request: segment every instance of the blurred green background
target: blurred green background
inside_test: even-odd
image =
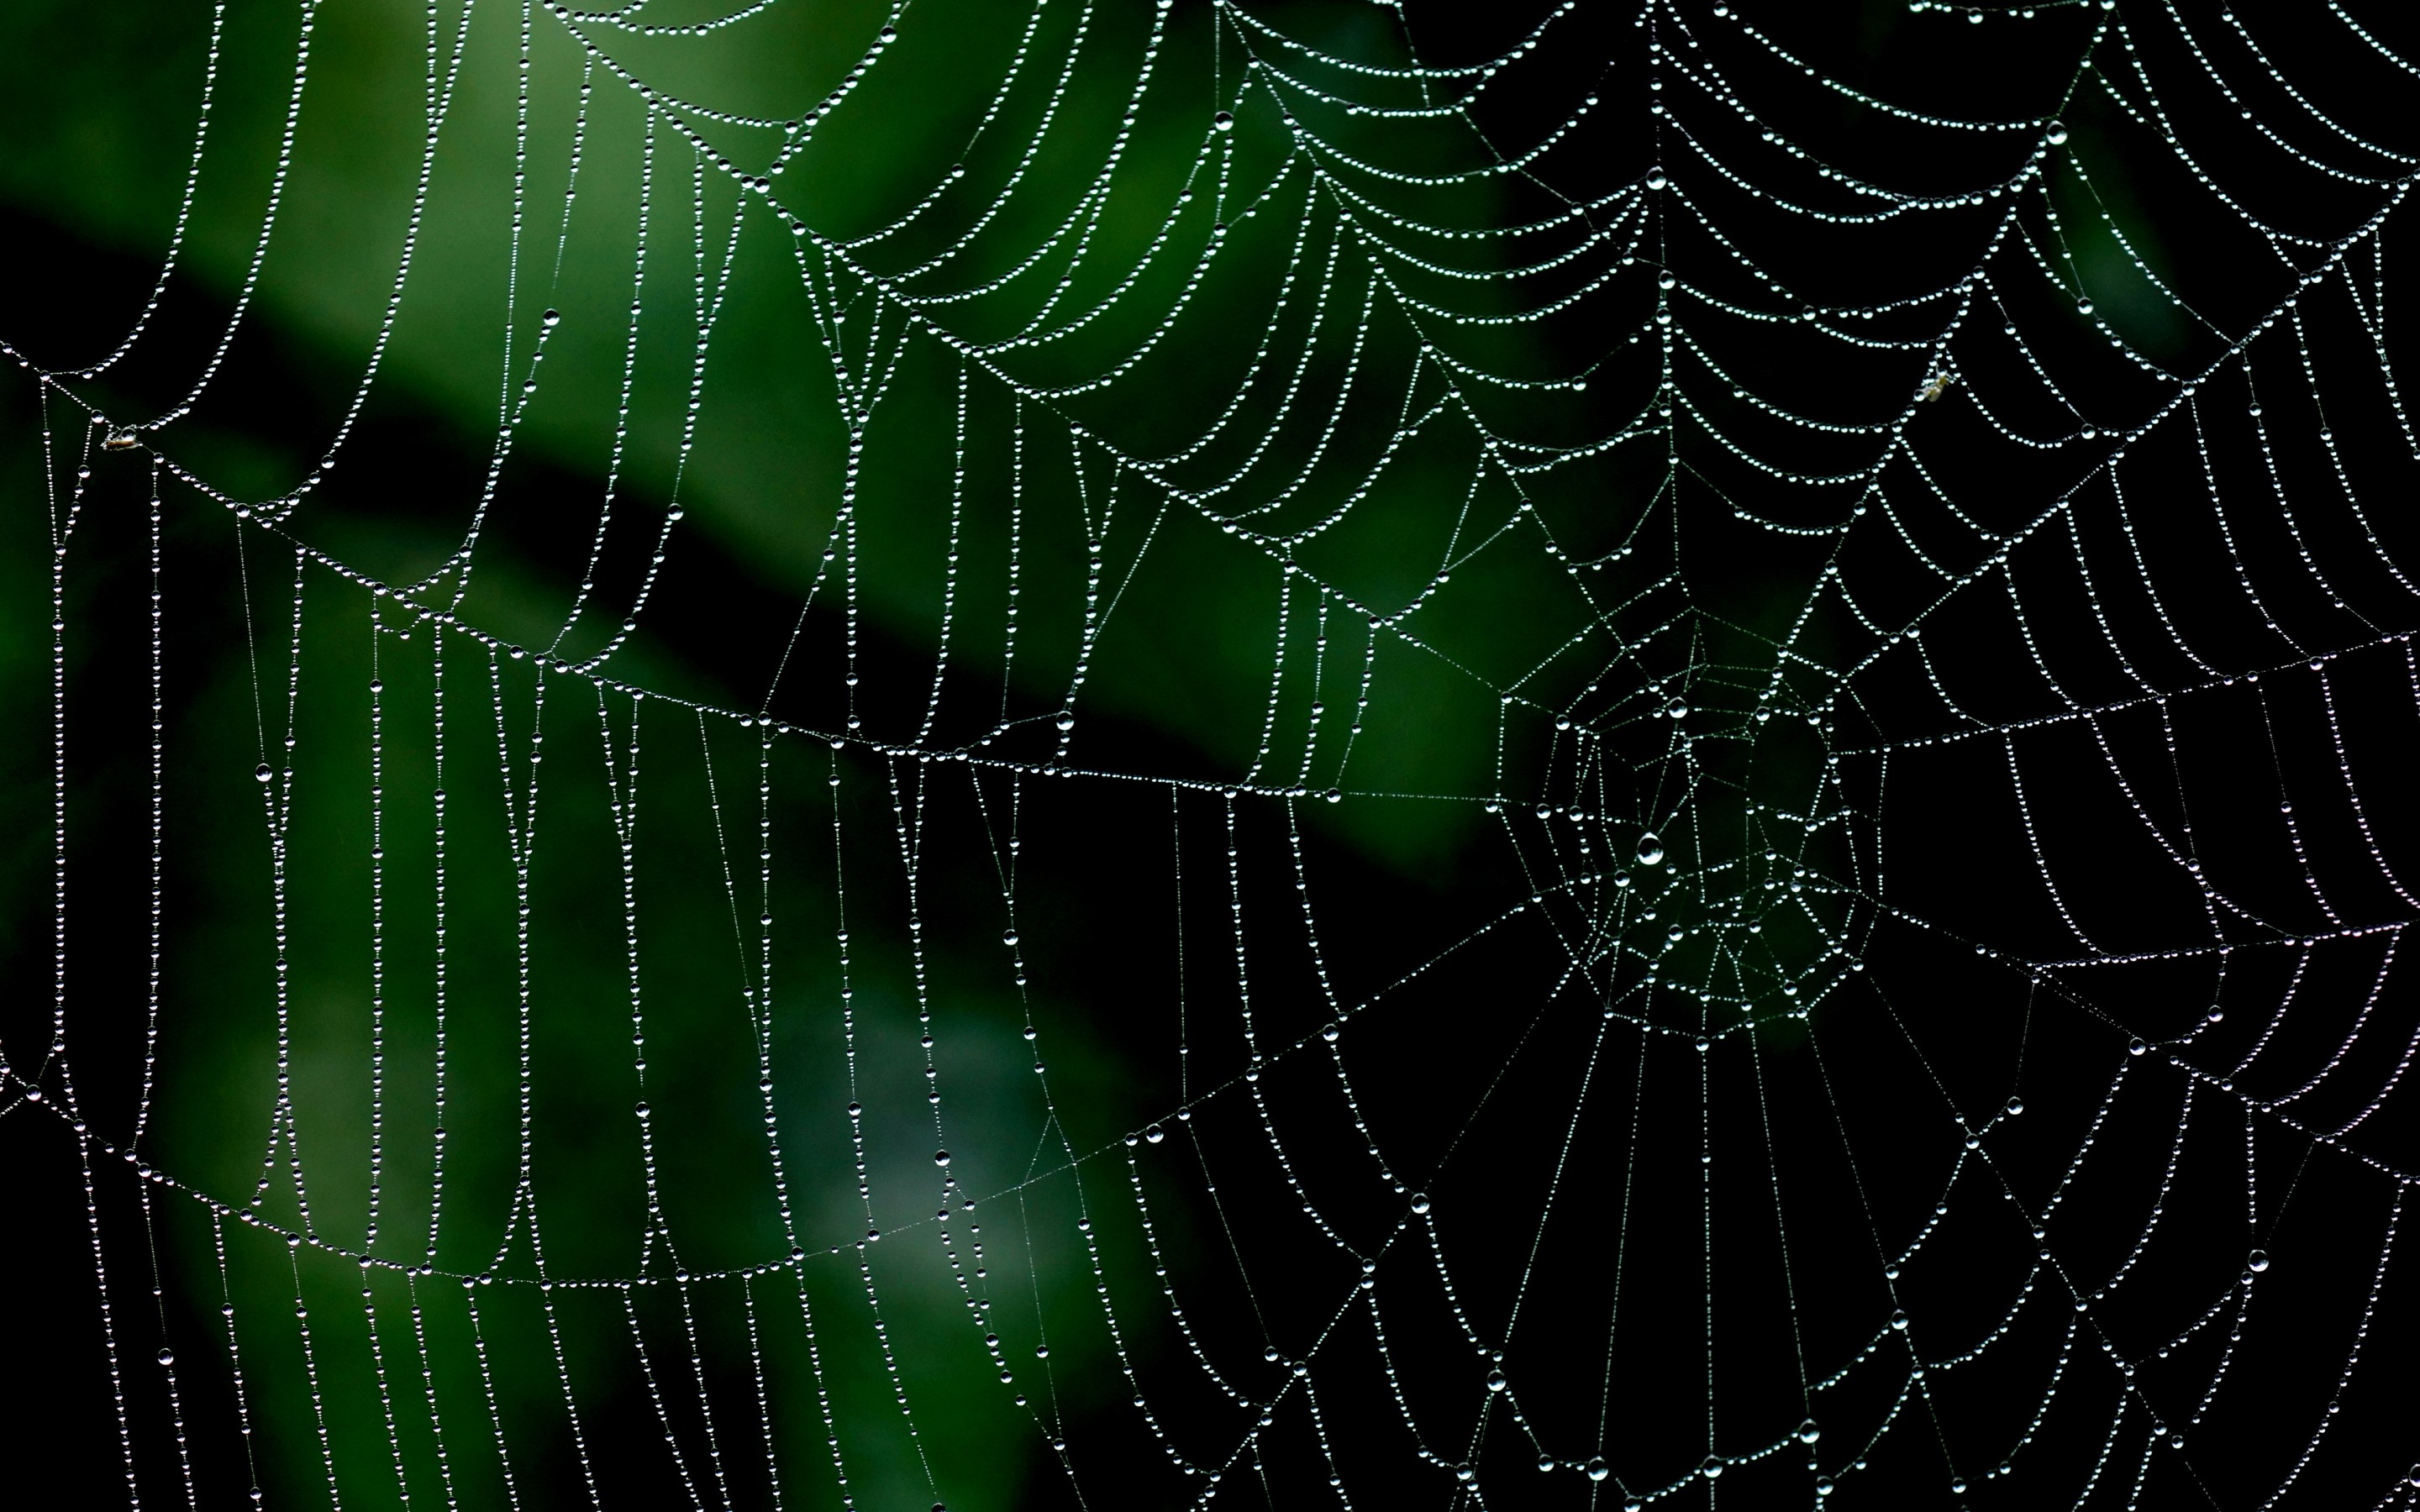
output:
[[[1399,414],[1446,398],[1435,367],[1404,389],[1419,341],[1331,195],[1314,192],[1270,89],[1249,85],[1233,21],[1215,59],[1209,9],[919,4],[887,41],[880,5],[779,5],[708,37],[646,36],[506,5],[14,7],[1,25],[12,151],[0,173],[23,289],[74,290],[12,308],[8,340],[144,450],[105,453],[60,398],[14,395],[13,474],[35,477],[37,445],[86,460],[69,580],[75,921],[82,1075],[94,1126],[194,1188],[314,1242],[299,1250],[230,1222],[220,1253],[205,1209],[154,1203],[166,1330],[205,1481],[234,1473],[228,1417],[271,1496],[435,1494],[493,1505],[506,1467],[529,1505],[576,1502],[645,1442],[707,1401],[735,1401],[682,1475],[759,1481],[769,1431],[795,1492],[842,1474],[864,1505],[1016,1506],[1072,1424],[1126,1394],[1093,1289],[1157,1290],[1134,1207],[1088,1241],[1069,1165],[1175,1105],[1165,1014],[1134,1025],[1118,914],[1087,893],[1166,852],[1106,839],[1125,810],[953,782],[922,798],[923,773],[590,685],[564,666],[735,712],[1023,763],[1379,795],[1308,814],[1316,832],[1426,891],[1450,893],[1473,828],[1499,762],[1496,688],[1590,613],[1543,558],[1497,554],[1419,627],[1480,668],[1375,630],[1470,551],[1471,518],[1512,508],[1451,416],[1401,437]],[[146,458],[166,457],[165,974],[152,1013],[132,935],[143,892]],[[8,707],[41,718],[39,519],[23,510],[9,552]],[[485,1288],[472,1310],[448,1275],[624,1277],[777,1265],[793,1242],[826,1259],[697,1290]],[[610,774],[638,745],[630,887],[647,1077],[639,1085]],[[20,972],[40,957],[44,836],[28,826],[8,878]],[[1377,58],[1408,56],[1383,11],[1301,7],[1302,33]],[[293,551],[298,544],[540,657],[520,660],[433,627]],[[974,1247],[850,1242],[867,1225],[930,1235],[935,1201],[993,1196]],[[918,1007],[931,1007],[957,1189],[941,1187],[922,1098]],[[1456,171],[1474,160],[1466,135],[1389,121],[1394,161]],[[910,925],[894,802],[930,807],[934,848]],[[526,938],[517,932],[515,839],[544,734]],[[1485,179],[1422,202],[1481,227],[1513,208]],[[1154,1216],[1182,1274],[1205,1211],[1176,1194]],[[1531,338],[1482,335],[1462,361],[1555,369]],[[1266,541],[1351,501],[1355,512],[1301,545],[1299,585]],[[990,861],[1020,832],[1034,848],[1014,916]],[[240,1404],[218,1370],[222,1276],[241,1340]],[[782,1119],[786,1226],[763,1134],[768,1108]],[[524,1047],[535,1185],[519,1186]],[[1462,308],[1512,308],[1509,288],[1462,282]],[[675,29],[712,9],[659,2],[639,19]],[[46,783],[31,742],[13,753],[12,786]],[[157,1054],[139,1142],[129,1140],[146,1053]],[[1011,1412],[985,1331],[1021,1378]],[[1143,352],[1110,389],[1063,393]],[[1183,1347],[1142,1326],[1133,1359]],[[1334,142],[1379,142],[1338,110]]]
[[[16,1288],[50,1385],[19,1428],[109,1475],[121,1421],[148,1494],[471,1505],[768,1502],[881,1506],[1183,1505],[1202,1492],[1169,1458],[1254,1443],[1218,1472],[1284,1489],[1348,1469],[1365,1499],[1435,1493],[1462,1452],[1514,1475],[1551,1444],[1575,1500],[1590,1455],[1693,1474],[1713,1412],[1718,1289],[1724,1412],[1788,1437],[1808,1404],[1785,1358],[1849,1359],[1915,1289],[1833,1237],[1850,1203],[1931,1225],[1941,1172],[1904,1119],[1910,1086],[2001,1104],[2010,1041],[2035,1049],[2029,1130],[2099,1131],[2103,1021],[2037,1026],[2031,989],[1970,960],[1966,938],[2063,950],[1993,772],[1895,755],[1893,883],[1924,918],[1818,1011],[1839,1077],[1769,994],[1838,975],[1877,936],[1882,779],[1854,758],[1949,726],[1889,637],[1943,600],[1941,569],[2016,538],[2079,465],[2056,438],[2165,400],[2146,361],[2197,371],[2271,295],[2231,277],[2167,292],[2251,241],[2188,169],[2120,141],[2137,123],[2076,81],[2097,8],[1978,29],[1885,4],[1759,18],[1795,55],[1918,112],[2024,128],[1954,132],[1866,107],[1743,44],[1720,55],[1766,119],[1637,83],[1681,34],[1552,7],[1048,4],[652,1],[621,22],[487,0],[89,6],[26,0],[0,15],[9,497],[0,574],[0,776],[23,818],[0,841],[7,1054],[62,1112],[30,1116]],[[2028,640],[1927,622],[1993,719],[2057,713],[2038,667],[2112,634],[2029,577]],[[1646,963],[1714,992],[1640,1030],[1634,1087],[1595,1058]],[[1927,1319],[2001,1305],[1973,1275],[2032,1246],[1952,1236]],[[1734,1170],[1854,1141],[1859,1162],[1728,1187],[1718,1254],[1697,1141]],[[1754,1089],[1710,1120],[1695,1032],[1756,1048]],[[1999,204],[2056,110],[2073,137],[2009,241]],[[1844,533],[1892,425],[1916,439],[1878,485],[1918,523]],[[1512,1423],[1466,1451],[1404,1432],[1501,1399]],[[1983,316],[1931,347],[1979,258],[2024,356]],[[1361,1255],[1386,1256],[1392,1334],[1354,1335]],[[2179,557],[2170,605],[2190,621],[2234,588]],[[2262,631],[2211,614],[2206,654],[2254,666]],[[156,744],[150,698],[155,478],[164,679]],[[66,909],[54,916],[53,758],[64,759]],[[1854,177],[1942,203],[1874,220]],[[114,1299],[112,1357],[87,1307],[96,1247]],[[2071,885],[2145,913],[2118,863]],[[261,1227],[126,1177],[151,1165]],[[1615,1371],[1607,1276],[1617,1258],[1632,1295]],[[68,735],[49,745],[54,613]],[[154,752],[166,837],[152,889]],[[1911,407],[1948,358],[1961,386]]]

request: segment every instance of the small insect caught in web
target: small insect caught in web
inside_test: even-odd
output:
[[[140,443],[138,435],[132,430],[112,432],[105,436],[101,443],[102,449],[109,451],[125,451],[136,449]]]
[[[1956,381],[1954,374],[1943,369],[1930,377],[1918,396],[1921,401],[1930,402],[1938,400]]]

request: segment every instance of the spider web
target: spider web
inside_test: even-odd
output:
[[[2420,1505],[2393,1379],[2412,1344],[2412,818],[2398,761],[2420,720],[2410,568],[2415,440],[2385,302],[2413,169],[2411,56],[2377,8],[1915,7],[1825,18],[1759,6],[1085,5],[397,7],[322,1],[140,23],[51,17],[23,60],[62,70],[51,110],[106,128],[175,100],[146,197],[61,180],[10,193],[147,250],[138,263],[46,229],[54,264],[12,292],[19,477],[44,488],[46,537],[21,510],[8,695],[23,729],[5,1063],[20,1291],[45,1314],[22,1459],[72,1453],[142,1503],[944,1506],[1337,1504]],[[175,93],[75,70],[71,54],[152,54],[174,30]]]

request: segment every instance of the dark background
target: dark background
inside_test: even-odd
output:
[[[820,594],[760,703],[813,579],[845,434],[761,398],[825,360],[777,305],[718,333],[708,433],[642,633],[608,675],[861,743],[783,736],[774,755],[785,1135],[817,1237],[807,1263],[860,1504],[917,1504],[914,1455],[885,1396],[895,1343],[917,1392],[915,1422],[950,1505],[1183,1504],[1157,1435],[1212,1468],[1278,1402],[1220,1494],[1324,1495],[1331,1466],[1359,1504],[1620,1505],[1620,1492],[1831,1504],[2377,1504],[2411,1458],[2392,1386],[2412,1304],[2396,1242],[2412,997],[2391,963],[2411,852],[2411,452],[2342,276],[2243,348],[2291,288],[2238,208],[2323,241],[2359,227],[2395,191],[2345,181],[2282,152],[2156,16],[2094,55],[2157,80],[2176,142],[2090,101],[2058,107],[2098,8],[2031,20],[1746,10],[1811,64],[1912,109],[1991,120],[2061,111],[2110,220],[2057,176],[2056,208],[2094,311],[1991,236],[2002,203],[1818,226],[1726,181],[1646,113],[1658,95],[1711,158],[1829,213],[1863,206],[1714,99],[1642,88],[1649,29],[1564,23],[1479,112],[1495,143],[1528,143],[1593,91],[1609,103],[1544,162],[1543,185],[1416,201],[1473,224],[1520,224],[1660,164],[1776,288],[1660,210],[1639,261],[1555,320],[1455,332],[1448,352],[1490,372],[1568,376],[1586,390],[1480,400],[1492,424],[1542,442],[1604,434],[1656,392],[1653,265],[1673,269],[1690,409],[1660,438],[1539,479],[1533,496],[1574,556],[1603,558],[1611,634],[1544,656],[1577,625],[1531,546],[1465,565],[1424,625],[1466,666],[1545,669],[1521,708],[1388,661],[1336,806],[1286,795],[1298,743],[1252,779],[1278,585],[1266,559],[1178,511],[1060,740],[1081,540],[1068,524],[1064,433],[1047,408],[1145,454],[1200,425],[1238,387],[1236,347],[1258,338],[1295,223],[1275,202],[1178,325],[1174,350],[1116,399],[1034,406],[1031,654],[1000,700],[1001,598],[970,596],[934,749],[967,767],[896,753],[916,743],[933,668],[951,363],[921,337],[870,429],[862,612]],[[513,1178],[511,884],[494,794],[451,779],[460,1080],[450,1175],[474,1233],[404,1286],[425,1219],[428,963],[396,949],[392,997],[398,1155],[384,1246],[365,1242],[364,1016],[327,984],[299,1033],[327,1174],[290,1271],[276,1241],[231,1225],[252,1469],[207,1223],[45,1107],[8,1108],[17,1353],[39,1388],[8,1436],[23,1463],[115,1483],[120,1403],[149,1498],[326,1495],[309,1371],[277,1333],[305,1295],[343,1495],[394,1497],[359,1285],[398,1350],[422,1298],[464,1502],[492,1504],[492,1451],[457,1277],[489,1270]],[[389,582],[427,571],[486,487],[493,396],[433,358],[504,324],[477,269],[447,270],[494,203],[432,219],[428,332],[373,394],[334,481],[277,532],[172,482],[161,1132],[144,1148],[178,1180],[239,1202],[256,1172],[270,976],[247,626],[276,739],[296,539]],[[146,1051],[149,448],[92,454],[75,411],[49,401],[55,475],[92,466],[68,586],[69,1013],[80,1112],[125,1149]],[[62,371],[122,329],[159,268],[159,225],[57,177],[84,168],[164,203],[109,155],[155,111],[178,164],[191,121],[192,22],[27,11],[13,64],[28,113],[65,111],[14,172],[1,335]],[[783,1243],[752,1164],[719,858],[685,717],[650,700],[649,1087],[685,1262],[753,1267]],[[634,1275],[643,1209],[588,693],[550,694],[538,1129],[557,1274]],[[658,1392],[628,1350],[621,1294],[558,1289],[587,1452],[607,1501],[717,1501],[697,1398],[714,1402],[731,1500],[760,1503],[753,1371],[729,1280],[695,1288],[701,1368],[660,1261],[633,1294]],[[285,491],[343,422],[381,286],[353,280],[339,232],[344,154],[297,181],[312,271],[271,263],[208,405],[156,443],[247,500]],[[368,618],[358,591],[309,568],[295,834],[298,999],[321,984],[359,982]],[[21,1078],[49,1036],[52,960],[42,432],[31,377],[8,386],[10,793],[6,1047]],[[962,1142],[950,1170],[1037,1280],[1002,1327],[1036,1412],[1009,1410],[929,1236],[897,795],[929,793],[916,917]],[[1600,874],[1625,865],[1664,918],[1708,930],[1804,871],[1757,967],[1829,986],[1804,1026],[1762,1009],[1699,1053],[1681,998],[1637,993],[1646,925],[1573,979],[1559,942],[1613,916]],[[536,424],[502,471],[464,620],[502,641],[539,643],[588,562],[600,471],[595,433]],[[1685,11],[1734,86],[1809,157],[1898,192],[1944,193],[2001,180],[2034,150],[2026,135],[1896,122],[1785,72]],[[1889,421],[1934,370],[1845,340],[1938,331],[1947,306],[1855,314],[1982,268],[2021,334],[1969,314],[1947,348],[1957,380],[1845,536],[1791,535],[1860,501],[1857,488],[1783,480],[1865,466],[1879,444],[1774,420]],[[481,1304],[521,1496],[571,1505],[585,1495],[525,1246]],[[852,1182],[833,1056],[830,809],[836,768],[886,1229],[850,1248]],[[65,388],[116,417],[167,408],[225,329],[241,261],[173,282],[135,360]],[[2394,73],[2353,37],[2242,10],[2304,97],[2371,142],[2411,145]],[[396,938],[424,926],[427,629],[380,640],[396,773]],[[1441,448],[1322,578],[1419,584],[1442,569],[1400,544],[1458,506],[1467,462]],[[819,226],[933,180],[939,131],[875,131],[811,192]],[[1014,418],[995,379],[970,419],[965,572],[999,579]],[[796,1335],[771,1347],[785,1488],[835,1495]],[[2211,54],[2261,120],[2347,175],[2400,167],[2315,128],[2246,54]],[[650,522],[672,496],[680,371],[648,369],[628,488]],[[1339,417],[1331,499],[1393,422],[1339,400],[1342,346],[1278,327]],[[492,790],[489,656],[448,641],[454,760]],[[1491,56],[1534,19],[1516,8],[1410,11],[1425,56]],[[1021,968],[999,954],[998,825],[1017,771]],[[1126,1182],[1134,1147],[1187,1330],[1171,1322]],[[435,1447],[390,1354],[403,1454],[425,1501]],[[1285,8],[1274,24],[1357,46],[1367,8]],[[1228,891],[1232,811],[1259,1080],[1244,1036]],[[757,737],[718,716],[706,740],[726,805]],[[1156,188],[1191,130],[1147,120],[1132,173]],[[603,594],[626,601],[653,529],[609,537]],[[1150,1416],[1136,1412],[1091,1290],[1113,1294]],[[102,1238],[121,1390],[93,1304],[86,1191]],[[327,41],[339,79],[402,72],[420,57]],[[1244,177],[1274,161],[1276,108],[1246,102]],[[1566,708],[1603,734],[1583,779],[1550,727]],[[1378,1259],[1387,1337],[1351,1304],[1359,1253]],[[1099,147],[1115,92],[1069,129],[1071,162]],[[614,313],[565,284],[567,341]],[[1369,335],[1378,371],[1408,365],[1408,330]],[[1298,825],[1319,963],[1295,920]],[[1017,1031],[1052,1063],[1042,1123]],[[607,395],[613,364],[581,358],[574,397]],[[229,116],[281,102],[238,71]],[[1205,10],[1164,67],[1202,69]],[[2401,243],[2346,259],[2376,289]],[[501,658],[517,722],[538,674]],[[883,1268],[877,1342],[857,1267]]]

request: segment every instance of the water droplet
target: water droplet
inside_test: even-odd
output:
[[[1903,1331],[1908,1327],[1909,1321],[1907,1315],[1903,1310],[1895,1310],[1890,1317],[1890,1327],[1895,1330]]]
[[[1492,1392],[1501,1392],[1506,1388],[1507,1380],[1501,1369],[1492,1369],[1486,1378],[1486,1388]]]
[[[1148,1127],[1144,1134],[1144,1137],[1147,1142],[1156,1145],[1162,1142],[1166,1137],[1164,1129],[1156,1123]]]
[[[2050,124],[2045,139],[2051,145],[2055,146],[2064,145],[2069,139],[2069,131],[2062,122],[2054,121]]]
[[[157,1357],[160,1365],[166,1366],[173,1364],[174,1358],[172,1350],[163,1347],[159,1352]]]
[[[1214,113],[1213,123],[1215,130],[1224,131],[1230,130],[1233,122],[1233,116],[1229,111],[1221,110]]]
[[[1551,1456],[1541,1455],[1538,1461],[1538,1467],[1542,1473],[1551,1472],[1556,1467],[1556,1462]]]
[[[2264,1250],[2255,1248],[2248,1257],[2247,1268],[2254,1273],[2265,1273],[2269,1268],[2271,1262]]]
[[[2095,308],[2093,302],[2088,296],[2079,297],[2076,302],[2076,307],[2080,315],[2090,316]]]
[[[254,774],[256,780],[264,784],[270,782],[272,775],[271,767],[264,763],[257,765]]]
[[[1609,1474],[1609,1468],[1601,1457],[1590,1458],[1585,1468],[1585,1473],[1591,1482],[1603,1482]]]
[[[1651,832],[1641,836],[1637,843],[1637,855],[1639,864],[1646,866],[1654,866],[1662,863],[1666,853],[1660,838]]]
[[[1613,885],[1619,889],[1627,889],[1632,884],[1632,879],[1628,872],[1617,872],[1612,878]]]
[[[544,311],[543,321],[547,327],[551,328],[559,324],[562,317],[559,311],[551,308]]]
[[[1457,1480],[1466,1484],[1474,1481],[1476,1477],[1475,1468],[1466,1462],[1456,1466],[1454,1473]]]
[[[2010,1097],[2006,1105],[2006,1111],[2010,1116],[2022,1115],[2024,1110],[2024,1104],[2022,1099],[2018,1097]]]
[[[934,1158],[937,1166],[947,1167],[951,1163],[951,1157],[948,1151],[944,1149],[937,1152]]]
[[[1816,1443],[1820,1437],[1820,1429],[1815,1420],[1809,1418],[1802,1422],[1797,1431],[1797,1436],[1802,1443]]]
[[[1073,731],[1076,721],[1072,712],[1063,712],[1055,721],[1057,728],[1063,733]]]
[[[1432,1206],[1430,1198],[1423,1193],[1415,1193],[1411,1198],[1410,1207],[1412,1212],[1424,1215],[1430,1211]]]
[[[1718,1456],[1709,1455],[1700,1462],[1699,1471],[1708,1480],[1717,1478],[1723,1473],[1724,1462]]]

